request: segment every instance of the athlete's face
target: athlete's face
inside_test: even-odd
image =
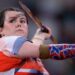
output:
[[[27,38],[28,33],[28,29],[26,17],[25,17],[24,13],[15,11],[6,11],[5,13],[4,26],[2,30],[2,34],[4,34],[6,36],[18,35],[19,36],[26,36]]]

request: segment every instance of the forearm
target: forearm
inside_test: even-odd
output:
[[[75,57],[75,44],[51,44],[48,46],[40,45],[40,49],[39,47],[40,51],[40,58],[44,58],[45,59],[50,58],[60,60],[64,59],[69,58]]]

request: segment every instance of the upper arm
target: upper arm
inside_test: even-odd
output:
[[[30,42],[26,41],[21,47],[18,53],[19,57],[25,58],[26,57],[39,57],[39,45],[36,45]]]
[[[13,56],[17,56],[22,58],[29,57],[38,57],[39,55],[39,45],[36,45],[28,41],[27,40],[25,37],[18,37],[13,36],[9,37],[6,37],[2,39],[5,41],[6,45],[7,46],[3,47],[3,50],[6,50],[5,54],[6,53],[9,57],[10,55]],[[7,53],[8,53],[9,54],[7,54]]]

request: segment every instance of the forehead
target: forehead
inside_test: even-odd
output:
[[[20,16],[26,18],[25,14],[23,12],[17,11],[6,11],[5,14],[5,18],[17,17]]]

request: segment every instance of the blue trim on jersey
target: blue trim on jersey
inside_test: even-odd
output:
[[[13,54],[17,54],[19,50],[23,44],[27,39],[24,37],[19,37],[15,42],[13,48],[13,52],[12,50]]]

